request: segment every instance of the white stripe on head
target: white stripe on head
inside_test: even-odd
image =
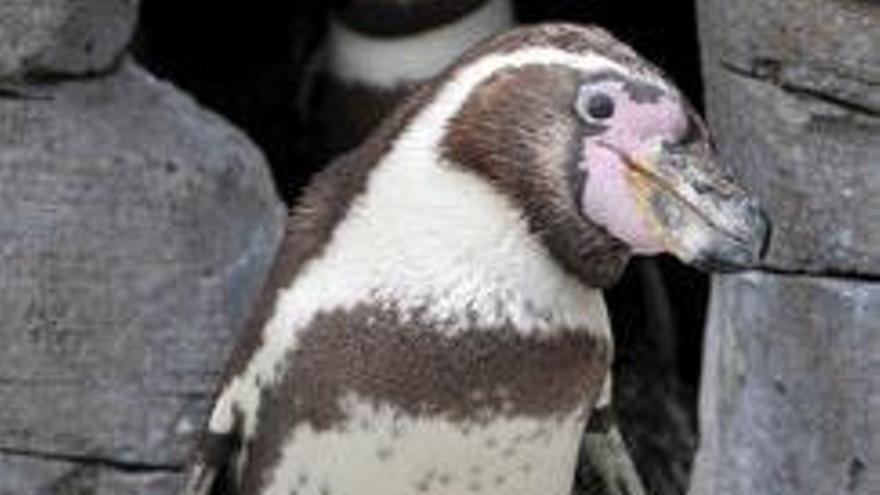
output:
[[[405,142],[426,130],[433,134],[431,138],[415,138],[419,145],[427,145],[435,153],[433,163],[437,162],[436,150],[446,130],[445,126],[460,110],[473,91],[495,73],[505,69],[513,69],[533,65],[554,65],[565,66],[588,73],[611,70],[666,88],[669,84],[658,76],[645,71],[640,71],[634,74],[632,69],[605,57],[594,53],[580,54],[568,52],[556,47],[539,46],[527,47],[507,53],[488,55],[455,71],[452,80],[443,84],[431,104],[412,121],[398,141]]]
[[[513,26],[514,20],[510,0],[491,0],[483,6],[453,23],[409,36],[382,38],[359,33],[331,19],[328,44],[328,59],[330,73],[344,81],[382,88],[393,89],[404,83],[424,81],[436,75],[468,49],[480,41]]]
[[[263,330],[263,341],[242,373],[223,391],[209,423],[213,432],[228,432],[233,426],[233,404],[243,412],[245,437],[253,435],[260,398],[260,386],[271,384],[284,374],[286,353],[296,345],[297,336],[318,313],[350,309],[361,302],[405,310],[423,310],[422,319],[437,322],[437,331],[457,333],[473,325],[491,328],[509,323],[523,333],[540,333],[562,328],[584,328],[603,336],[611,335],[601,290],[589,289],[563,270],[530,231],[521,209],[477,175],[443,161],[439,148],[448,124],[475,89],[499,70],[532,65],[564,65],[589,72],[608,70],[630,72],[622,65],[597,55],[579,55],[548,47],[530,47],[508,53],[489,55],[454,72],[431,101],[412,121],[369,177],[365,192],[354,201],[320,256],[308,261],[291,285],[281,291],[273,315]],[[640,72],[639,76],[657,83],[660,79]]]

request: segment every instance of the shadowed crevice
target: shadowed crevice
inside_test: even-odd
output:
[[[0,455],[15,457],[24,457],[36,460],[88,465],[121,472],[134,474],[157,473],[183,473],[185,468],[182,464],[162,463],[154,463],[123,460],[85,453],[81,454],[70,454],[4,447],[0,447]]]
[[[722,59],[719,64],[727,72],[736,76],[770,84],[794,96],[816,100],[844,110],[849,113],[873,119],[880,119],[880,105],[860,98],[859,94],[868,95],[880,88],[880,81],[875,81],[864,78],[859,78],[837,71],[805,65],[791,66],[780,60],[761,58],[754,58],[745,63],[728,59]]]

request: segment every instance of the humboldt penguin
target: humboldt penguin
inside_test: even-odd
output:
[[[301,107],[311,133],[312,146],[317,147],[321,158],[332,156],[356,146],[370,133],[404,96],[437,74],[477,42],[514,26],[514,17],[511,0],[338,0],[331,3],[328,31],[324,45],[312,63],[311,80],[302,96]]]
[[[630,256],[668,252],[687,263],[726,270],[756,263],[766,239],[769,225],[754,200],[714,163],[704,126],[676,88],[653,66],[601,29],[549,23],[510,31],[475,47],[431,83],[412,94],[364,143],[317,175],[289,220],[286,236],[244,339],[234,352],[185,488],[186,495],[206,495],[214,488],[247,495],[410,495],[422,494],[569,495],[582,433],[606,390],[613,345],[601,289],[616,282]]]

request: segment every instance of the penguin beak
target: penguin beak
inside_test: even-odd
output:
[[[636,203],[647,225],[660,236],[666,249],[682,261],[710,271],[733,271],[756,266],[766,253],[769,243],[771,227],[768,218],[753,198],[716,164],[706,140],[689,143],[670,143],[656,140],[634,157],[613,149],[626,165],[626,178],[632,188]]]

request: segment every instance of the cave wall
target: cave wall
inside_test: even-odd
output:
[[[127,55],[127,47],[135,28],[139,5],[135,0],[18,0],[0,3],[0,224],[0,466],[0,495],[108,494],[175,494],[191,444],[201,427],[228,349],[238,332],[280,236],[284,212],[262,153],[239,131],[169,83],[157,79]]]

